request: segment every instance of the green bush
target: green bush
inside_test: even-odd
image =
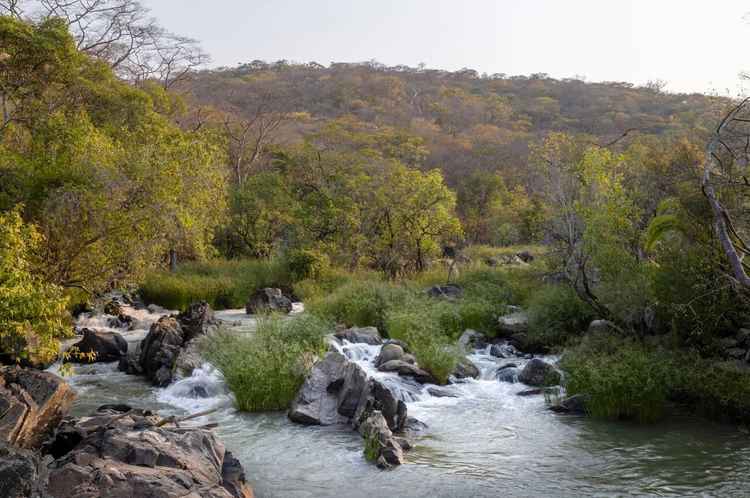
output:
[[[404,306],[387,312],[386,327],[391,338],[397,339],[405,342],[415,356],[420,367],[432,374],[439,383],[446,383],[448,376],[452,373],[461,357],[454,340],[445,334],[441,322],[441,317],[434,312],[436,308],[429,306],[420,307],[408,306]]]
[[[292,287],[293,279],[286,265],[278,260],[214,260],[206,262],[193,262],[180,265],[175,272],[158,271],[147,275],[140,288],[141,297],[148,303],[154,303],[172,309],[184,309],[193,302],[203,299],[216,309],[239,308],[244,306],[249,296],[259,288],[268,287],[281,287],[288,290]]]
[[[330,268],[330,260],[327,255],[318,250],[310,249],[299,249],[291,251],[286,256],[286,261],[291,277],[296,281],[300,281],[306,279],[320,279]]]
[[[408,298],[409,291],[404,288],[383,282],[367,280],[363,281],[355,280],[340,287],[331,294],[307,304],[307,310],[316,315],[349,326],[375,326],[382,332],[387,333],[385,318],[387,310],[400,301]]]
[[[256,332],[251,335],[240,335],[224,332],[213,335],[202,344],[206,358],[222,373],[229,387],[235,396],[238,408],[244,411],[270,411],[286,409],[294,398],[316,358],[326,352],[324,336],[333,329],[328,322],[308,314],[304,314],[293,318],[269,317],[260,319]]]
[[[657,355],[636,342],[608,336],[601,337],[588,337],[576,349],[566,352],[563,359],[563,367],[566,371],[565,384],[568,395],[583,394],[588,395],[587,409],[593,416],[610,419],[632,419],[642,422],[652,422],[659,419],[664,413],[669,392],[668,372],[670,365]]]
[[[587,328],[594,316],[590,307],[579,298],[573,290],[566,286],[547,286],[536,293],[530,300],[528,305],[529,325],[529,340],[547,347],[555,347],[565,345],[571,338],[580,336]]]

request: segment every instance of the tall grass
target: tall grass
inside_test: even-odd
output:
[[[291,288],[293,280],[285,263],[277,259],[270,260],[214,260],[206,262],[181,264],[175,272],[160,271],[148,275],[140,288],[141,297],[148,303],[154,303],[172,309],[184,309],[193,302],[203,299],[216,309],[237,308],[244,306],[249,296],[259,288],[274,287]]]
[[[533,343],[552,348],[563,346],[567,343],[581,336],[586,330],[589,324],[595,317],[591,307],[581,300],[570,287],[558,285],[550,285],[539,289],[529,300],[528,306],[529,324],[529,340]]]
[[[332,326],[327,322],[311,315],[305,314],[292,318],[268,317],[260,319],[255,335],[241,335],[219,332],[202,342],[205,357],[221,372],[234,395],[239,409],[250,412],[283,410],[287,408],[297,393],[316,358],[325,352],[324,336],[332,330]]]

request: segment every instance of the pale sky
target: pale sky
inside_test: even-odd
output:
[[[750,0],[296,0],[143,0],[162,24],[171,31],[196,38],[212,56],[214,66],[231,66],[256,59],[271,61],[285,59],[297,62],[359,62],[373,59],[388,65],[425,63],[430,68],[454,70],[466,67],[489,73],[523,74],[547,73],[556,78],[583,76],[589,81],[626,81],[639,84],[658,79],[668,82],[667,90],[737,95],[745,92],[737,73],[750,67],[750,23],[743,18],[750,12]],[[750,91],[750,81],[743,85]]]

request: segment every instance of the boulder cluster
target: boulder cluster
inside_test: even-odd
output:
[[[177,375],[187,376],[196,368],[200,366],[201,361],[198,352],[198,339],[211,333],[218,328],[218,323],[209,305],[204,302],[193,303],[186,311],[175,315],[162,317],[152,325],[147,336],[141,342],[136,349],[120,359],[119,369],[130,374],[142,374],[152,381],[154,385],[162,387],[170,384]]]
[[[163,419],[153,413],[124,406],[102,406],[92,416],[78,419],[64,417],[75,397],[72,389],[61,379],[51,373],[17,367],[2,367],[0,371],[0,490],[3,498],[95,498],[103,496],[114,498],[172,498],[185,497],[234,498],[252,498],[253,493],[247,482],[240,464],[208,428],[177,426],[172,419]]]

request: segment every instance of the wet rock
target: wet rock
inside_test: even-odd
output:
[[[468,351],[479,348],[483,347],[486,343],[486,337],[481,333],[472,329],[468,329],[463,332],[458,341],[459,345],[464,351]]]
[[[500,367],[496,373],[496,378],[501,382],[515,383],[518,382],[518,375],[519,371],[516,364],[510,363]]]
[[[451,390],[442,387],[434,386],[427,387],[427,391],[431,396],[440,398],[445,397],[455,398],[459,397],[458,394]]]
[[[116,299],[112,299],[106,303],[103,308],[104,313],[110,315],[114,316],[118,316],[123,315],[123,307],[121,303]]]
[[[39,455],[34,452],[22,449],[0,442],[0,493],[3,498],[35,498],[44,496],[44,490],[46,486],[46,469],[40,462]]]
[[[288,415],[289,419],[294,422],[307,425],[329,425],[340,423],[342,419],[338,412],[339,395],[343,385],[344,370],[348,362],[344,356],[336,352],[328,352],[324,358],[315,364],[300,390],[291,405]]]
[[[250,297],[246,305],[246,314],[255,314],[267,312],[277,312],[287,314],[292,311],[292,303],[290,299],[283,295],[281,289],[275,288],[265,288],[257,291]]]
[[[152,325],[146,338],[141,342],[139,362],[143,373],[157,386],[164,387],[172,382],[174,365],[183,345],[183,332],[180,324],[174,316],[161,318]]]
[[[462,358],[456,366],[454,370],[451,375],[454,379],[465,379],[469,378],[478,379],[480,376],[480,372],[476,365],[467,358]]]
[[[386,344],[381,348],[381,352],[375,360],[375,366],[378,367],[383,364],[389,361],[396,360],[400,360],[406,355],[403,349],[400,345],[394,344]]]
[[[501,344],[493,344],[490,348],[489,354],[494,357],[503,359],[519,357],[521,353],[512,345],[508,343]]]
[[[50,432],[56,427],[71,405],[75,397],[74,392],[64,380],[50,373],[15,366],[0,368],[0,441],[22,448],[29,449],[38,449]]]
[[[250,498],[254,495],[246,482],[242,468],[234,457],[226,451],[223,444],[209,431],[189,428],[156,427],[159,417],[148,416],[137,409],[125,414],[100,414],[79,420],[75,427],[82,435],[81,441],[68,453],[54,461],[49,467],[49,483],[48,494],[50,498],[106,497],[115,498],[144,498],[149,497],[172,498],[183,497]]]
[[[130,375],[140,375],[144,373],[140,362],[140,345],[134,350],[130,351],[120,359],[117,369]]]
[[[345,340],[351,343],[363,343],[373,345],[380,345],[383,341],[376,327],[354,327],[335,332],[334,336],[341,341]]]
[[[372,411],[359,427],[359,431],[365,440],[365,454],[368,460],[374,461],[379,468],[389,468],[403,464],[403,450],[398,441],[389,428],[383,415],[378,411]]]
[[[412,354],[405,354],[405,355],[401,357],[401,361],[403,361],[410,364],[415,365],[417,364],[416,359]]]
[[[392,360],[381,364],[378,368],[378,370],[384,372],[396,372],[399,376],[410,377],[422,384],[429,383],[435,384],[437,383],[434,377],[429,373],[424,370],[420,369],[417,365],[411,364],[401,360]]]
[[[526,363],[518,376],[519,381],[527,385],[539,387],[555,385],[560,382],[560,374],[551,364],[547,363],[540,359],[534,358]]]
[[[528,330],[528,317],[527,313],[521,310],[517,310],[500,317],[498,320],[498,325],[500,332],[507,335],[511,335],[521,333],[526,333]]]
[[[183,378],[189,377],[195,369],[199,368],[203,365],[203,360],[200,354],[199,348],[199,344],[197,340],[192,340],[181,348],[175,362],[175,371],[178,377]]]
[[[455,300],[461,298],[463,294],[463,290],[459,286],[451,284],[446,285],[436,285],[427,290],[427,296],[434,298],[441,298],[451,300]]]
[[[123,357],[127,355],[128,349],[127,341],[119,334],[112,332],[88,329],[82,329],[83,338],[71,347],[71,356],[70,360],[77,363],[109,362],[118,361]]]
[[[581,394],[571,396],[567,397],[551,405],[550,409],[556,412],[563,413],[580,414],[582,415],[587,413],[586,405],[588,400],[588,396]]]
[[[398,345],[403,349],[405,353],[410,353],[410,350],[408,346],[405,342],[395,339],[384,339],[382,344],[394,344]]]

